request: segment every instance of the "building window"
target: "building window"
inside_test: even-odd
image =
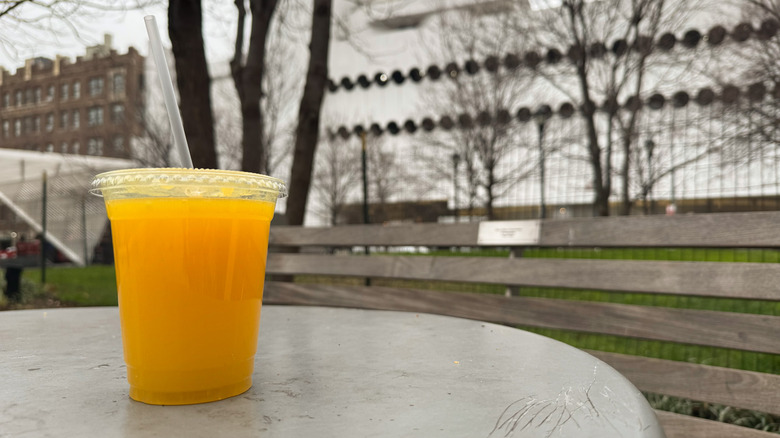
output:
[[[103,92],[104,81],[102,77],[95,77],[90,79],[88,84],[89,90],[89,96],[93,97],[101,95]]]
[[[68,128],[69,116],[69,112],[67,111],[62,111],[60,114],[60,124],[62,129],[66,129]]]
[[[61,146],[61,150],[60,152],[64,154],[68,152],[68,143],[66,142],[62,142]]]
[[[123,151],[124,149],[124,137],[118,135],[114,137],[112,141],[113,151],[118,153]]]
[[[21,119],[16,119],[14,122],[14,136],[17,137],[21,136],[22,128],[22,123]]]
[[[21,90],[17,90],[15,93],[15,105],[17,106],[21,106],[23,102],[23,93]]]
[[[80,82],[77,81],[73,83],[73,87],[72,91],[73,99],[79,99],[80,97]]]
[[[40,87],[36,87],[34,91],[34,100],[36,104],[39,104],[41,101],[41,89]]]
[[[29,105],[34,103],[34,90],[32,89],[28,89],[26,90],[25,91],[25,104]]]
[[[88,108],[88,126],[99,126],[103,124],[103,107],[98,106]]]
[[[3,108],[6,108],[10,106],[10,95],[9,93],[5,93],[3,96]]]
[[[24,134],[29,134],[33,132],[33,117],[25,117],[24,120],[23,130]]]
[[[49,113],[46,117],[46,123],[45,128],[46,132],[51,132],[54,128],[54,115],[53,113]]]
[[[68,100],[69,94],[69,84],[65,83],[61,84],[61,100],[65,101]]]
[[[33,120],[33,129],[35,133],[40,133],[40,116],[35,116]]]
[[[125,91],[125,77],[123,73],[116,73],[113,77],[113,95],[124,95]]]
[[[54,145],[52,143],[48,143],[46,146],[46,152],[54,152]]]
[[[50,85],[47,89],[46,101],[49,102],[53,101],[55,96],[55,89],[54,85]]]
[[[120,104],[113,104],[111,107],[111,116],[112,122],[116,124],[120,124],[124,122],[124,105]]]
[[[10,133],[10,122],[7,120],[6,120],[2,122],[2,134],[4,138],[5,138],[9,137]]]
[[[92,138],[88,140],[88,145],[87,154],[92,155],[103,155],[103,142],[102,138]]]
[[[79,154],[80,152],[80,144],[78,141],[74,141],[72,145],[72,153],[75,154]]]
[[[79,110],[73,110],[72,115],[73,120],[72,118],[73,128],[77,130],[80,126],[80,115]]]

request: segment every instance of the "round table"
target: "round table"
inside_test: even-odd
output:
[[[663,430],[640,392],[611,367],[584,352],[545,337],[512,328],[476,321],[426,314],[313,307],[264,306],[262,313],[253,387],[245,393],[223,401],[189,406],[153,406],[129,400],[117,308],[66,308],[0,312],[0,437],[67,436],[142,437],[186,436],[191,437],[557,437],[663,437]]]

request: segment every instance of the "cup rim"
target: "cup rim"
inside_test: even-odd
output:
[[[124,187],[137,187],[161,185],[178,186],[188,186],[198,184],[218,184],[263,192],[276,193],[278,198],[284,198],[288,195],[286,183],[280,179],[261,174],[234,170],[191,168],[128,168],[99,173],[93,178],[89,192],[102,198],[104,190],[120,189]]]

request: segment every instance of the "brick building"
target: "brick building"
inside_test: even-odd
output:
[[[111,48],[111,35],[106,35],[103,44],[87,48],[86,54],[71,62],[69,58],[57,56],[54,60],[41,57],[27,60],[24,67],[18,69],[14,75],[0,67],[0,148],[54,152],[67,154],[130,158],[132,137],[142,134],[143,91],[144,87],[144,58],[132,47],[124,54],[119,54]]]

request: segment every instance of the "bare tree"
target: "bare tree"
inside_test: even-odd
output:
[[[268,47],[265,57],[265,73],[263,77],[264,98],[261,100],[262,114],[264,120],[263,139],[263,151],[267,174],[281,177],[282,172],[287,172],[286,167],[292,154],[297,119],[295,119],[296,103],[300,101],[302,90],[300,79],[295,75],[301,66],[296,62],[299,41],[295,41],[295,29],[291,15],[303,15],[300,7],[295,7],[288,1],[278,6],[269,36]],[[281,168],[285,163],[285,169]]]
[[[776,0],[743,0],[724,3],[733,10],[729,21],[720,22],[710,30],[710,36],[718,42],[712,46],[714,68],[709,68],[704,72],[716,85],[710,92],[713,97],[709,106],[712,119],[708,136],[718,151],[719,168],[722,174],[729,172],[735,179],[739,174],[739,168],[748,169],[751,179],[760,177],[760,184],[768,186],[771,181],[776,184],[776,176],[768,180],[764,174],[765,167],[776,167],[780,159],[777,146],[780,139],[780,57],[780,5]]]
[[[217,76],[212,79],[215,110],[215,135],[220,163],[220,168],[236,170],[241,170],[242,148],[242,130],[241,111],[232,78],[225,76]]]
[[[403,190],[406,195],[410,191],[415,191],[418,198],[428,190],[424,176],[417,170],[400,160],[401,146],[393,143],[387,135],[366,135],[366,144],[368,176],[367,180],[370,203],[375,206],[371,218],[371,222],[384,222],[388,216],[388,205],[394,196],[399,195]]]
[[[320,132],[320,113],[328,77],[328,57],[330,42],[332,0],[314,0],[309,50],[310,56],[304,90],[299,109],[290,181],[290,194],[287,204],[287,216],[289,225],[302,225],[304,220],[306,205],[310,189],[313,170],[313,161]]]
[[[217,155],[214,134],[214,123],[211,100],[211,81],[206,60],[202,30],[202,9],[200,0],[170,0],[168,10],[168,26],[176,67],[176,78],[180,100],[180,109],[183,123],[192,157],[195,168],[218,168]]]
[[[527,154],[527,145],[520,140],[518,123],[510,123],[512,106],[521,100],[530,81],[530,77],[519,70],[512,70],[499,67],[498,55],[515,52],[520,48],[509,44],[517,42],[506,11],[485,11],[478,7],[469,9],[461,9],[442,14],[440,26],[440,45],[435,48],[450,59],[466,59],[465,72],[450,66],[440,88],[434,89],[424,96],[427,106],[437,113],[448,115],[450,123],[457,126],[442,134],[426,136],[426,143],[438,157],[432,160],[431,167],[438,176],[451,175],[454,170],[443,157],[458,156],[465,169],[467,196],[470,212],[480,197],[489,219],[495,218],[494,204],[513,186],[531,175],[535,168],[530,160],[508,160],[514,153]],[[493,57],[491,71],[480,72],[476,61]]]
[[[652,192],[661,180],[671,178],[670,184],[675,184],[674,173],[680,171],[697,162],[722,150],[722,139],[714,139],[703,144],[692,144],[680,145],[688,151],[680,157],[671,143],[660,145],[656,143],[653,135],[645,134],[642,143],[630,149],[633,175],[629,191],[636,194],[630,200],[641,200],[644,214],[651,214],[653,210],[651,199]],[[668,138],[683,134],[684,130],[689,130],[692,137],[697,131],[701,134],[707,134],[705,130],[708,125],[707,116],[703,115],[686,119],[687,125],[678,127],[673,114],[668,121],[656,116],[653,121],[658,125],[658,129],[666,132]],[[671,113],[678,110],[670,109]]]
[[[479,202],[479,171],[475,156],[472,152],[471,145],[464,137],[464,133],[459,130],[455,131],[449,131],[426,134],[421,141],[421,147],[416,151],[420,161],[425,163],[429,175],[429,179],[433,181],[464,181],[465,185],[456,182],[458,193],[454,193],[456,187],[453,187],[453,195],[456,199],[462,189],[466,191],[466,205],[467,217],[474,218],[475,210]],[[455,205],[456,209],[460,205]]]
[[[56,44],[63,39],[67,40],[73,38],[85,44],[89,44],[91,24],[109,14],[161,4],[163,0],[102,0],[98,2],[79,0],[1,0],[0,5],[0,51],[16,59],[22,53],[44,46]]]
[[[295,64],[290,61],[294,59],[295,46],[284,41],[285,35],[277,25],[270,36],[265,58],[265,73],[263,77],[263,89],[267,90],[261,102],[264,130],[263,128],[262,152],[265,165],[264,173],[272,176],[281,177],[290,158],[295,121],[293,115],[293,108],[299,97],[300,88],[293,73]],[[218,76],[213,79],[213,93],[215,97],[215,131],[221,165],[226,168],[241,169],[243,152],[242,133],[242,117],[234,83],[229,77]]]
[[[328,136],[321,143],[317,151],[317,157],[312,186],[314,205],[313,211],[331,225],[338,225],[340,215],[352,194],[356,193],[360,180],[360,157],[359,150],[354,145],[332,136]]]
[[[140,167],[171,167],[172,142],[170,125],[165,115],[165,110],[163,106],[152,109],[139,109],[137,116],[141,122],[143,133],[131,141],[131,158],[138,163]]]
[[[742,143],[750,143],[750,147],[745,151],[757,154],[768,149],[772,151],[776,148],[780,132],[780,58],[780,2],[773,0],[746,0],[741,3],[743,23],[749,23],[755,27],[753,38],[740,45],[737,49],[731,51],[732,58],[736,56],[742,57],[742,64],[748,66],[744,78],[749,82],[743,101],[746,105],[733,107],[736,110],[741,110],[741,117],[733,117],[734,121],[739,124],[738,131],[742,133]]]
[[[264,149],[264,120],[262,113],[261,100],[263,96],[263,81],[265,70],[266,43],[272,18],[277,4],[277,0],[248,0],[249,10],[251,14],[251,23],[248,49],[244,52],[244,37],[246,30],[247,0],[234,0],[238,13],[238,23],[235,44],[234,57],[230,64],[233,78],[241,106],[242,122],[242,170],[253,172],[267,172]]]
[[[253,143],[252,147],[257,149],[262,156],[264,166],[263,173],[274,176],[281,177],[286,170],[280,167],[290,159],[292,133],[295,125],[294,112],[294,105],[300,97],[300,81],[296,74],[300,71],[300,58],[297,54],[299,41],[300,28],[294,28],[295,19],[300,15],[305,15],[305,10],[292,0],[283,0],[276,6],[267,37],[262,80],[262,97],[260,101],[261,116],[263,120],[262,139]],[[215,118],[217,142],[221,166],[233,169],[241,169],[244,148],[242,107],[238,94],[235,79],[235,52],[232,65],[225,66],[221,65],[216,66],[217,73],[212,77],[215,103]],[[224,16],[216,16],[211,19],[224,20]],[[226,73],[223,67],[230,67],[230,72]]]
[[[399,186],[404,182],[400,174],[396,154],[391,151],[386,147],[382,137],[376,137],[367,147],[367,165],[372,172],[369,181],[369,196],[378,204],[383,206],[389,201],[391,196],[397,191]]]
[[[629,105],[627,110],[619,110],[619,103],[632,97],[640,104],[644,93],[655,84],[647,80],[648,71],[656,60],[653,56],[653,42],[662,31],[676,29],[678,23],[683,23],[693,6],[692,1],[671,2],[663,0],[604,0],[600,1],[564,0],[560,6],[539,11],[530,18],[521,17],[519,31],[527,33],[537,47],[550,47],[555,49],[544,54],[549,63],[539,63],[540,59],[535,60],[537,74],[578,106],[585,126],[586,145],[592,172],[592,185],[594,192],[594,215],[609,215],[609,198],[612,192],[613,155],[619,143],[624,160],[618,172],[623,180],[623,206],[620,213],[628,213],[631,201],[629,192],[632,150],[637,144],[637,116],[641,105]],[[603,117],[599,116],[599,107],[603,108]]]

